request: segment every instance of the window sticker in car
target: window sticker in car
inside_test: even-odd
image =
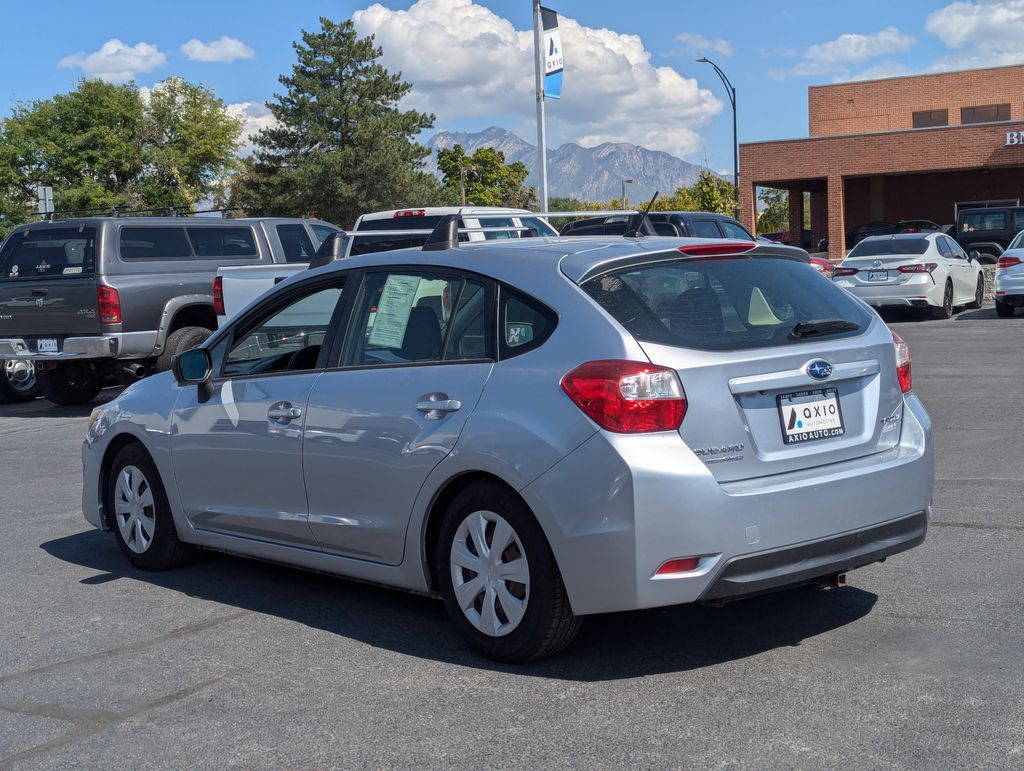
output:
[[[370,345],[377,347],[400,348],[404,339],[415,296],[421,279],[415,276],[390,275],[387,279],[378,303],[368,341]]]
[[[526,344],[533,340],[533,328],[532,324],[520,322],[506,322],[505,339],[508,346],[513,347]]]

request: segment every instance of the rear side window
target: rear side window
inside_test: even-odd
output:
[[[937,238],[936,242],[941,254],[945,257],[950,258],[954,258],[954,254],[945,238]]]
[[[191,227],[187,228],[188,235],[194,248],[196,256],[200,258],[252,258],[258,256],[253,229],[246,226],[233,226],[229,227],[215,226],[206,227]]]
[[[119,234],[119,252],[122,259],[133,260],[190,259],[193,254],[183,227],[165,226],[163,227],[121,227]]]
[[[500,353],[502,360],[525,353],[542,345],[550,336],[557,324],[557,316],[553,311],[538,301],[512,289],[503,286],[500,290],[499,305],[499,321]]]
[[[286,262],[308,262],[312,260],[316,250],[304,226],[299,224],[282,224],[275,227],[281,243]]]
[[[719,239],[722,235],[718,228],[717,224],[711,220],[695,220],[690,223],[695,237]]]
[[[1006,229],[1007,225],[1007,220],[1006,213],[1002,211],[981,211],[964,213],[960,232],[967,233],[990,231],[1001,231]]]
[[[864,240],[858,243],[848,254],[849,258],[868,256],[905,255],[920,255],[926,253],[928,246],[928,240],[924,238],[887,238],[883,237],[876,240]]]
[[[71,228],[44,228],[16,232],[9,237],[0,251],[0,280],[15,280],[22,279],[94,276],[95,266],[96,232],[94,228]]]
[[[847,295],[800,262],[777,258],[684,259],[629,267],[585,281],[581,288],[639,340],[705,350],[726,350],[760,348],[854,335],[868,326],[872,317]],[[808,333],[805,324],[812,321],[838,321],[833,330],[847,322],[850,328],[831,331],[819,324],[817,333]]]

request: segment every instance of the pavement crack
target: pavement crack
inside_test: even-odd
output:
[[[0,684],[23,678],[41,674],[65,667],[88,663],[123,654],[137,651],[176,639],[201,632],[218,625],[252,614],[253,611],[245,610],[224,615],[186,626],[177,628],[157,637],[131,643],[79,657],[59,661],[6,675],[0,676]]]

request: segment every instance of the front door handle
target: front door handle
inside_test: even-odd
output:
[[[275,404],[270,407],[267,414],[268,420],[281,423],[287,423],[302,417],[302,410],[294,406],[287,402],[281,402]]]
[[[424,396],[419,399],[416,404],[416,409],[430,418],[440,418],[447,414],[455,412],[462,408],[461,401],[448,398],[447,394],[441,393],[432,393]]]

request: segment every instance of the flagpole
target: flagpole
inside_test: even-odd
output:
[[[544,100],[544,71],[545,54],[543,46],[542,21],[540,0],[533,0],[536,89],[538,145],[539,191],[539,200],[540,211],[548,211],[548,189],[546,159],[546,142]]]

